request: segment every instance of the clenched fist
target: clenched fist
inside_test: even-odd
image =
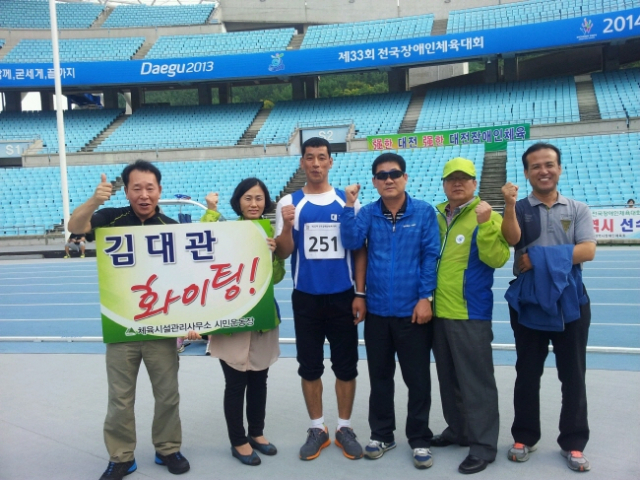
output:
[[[477,218],[477,223],[480,224],[487,222],[491,218],[492,207],[485,201],[481,201],[476,207],[475,211]]]
[[[501,189],[504,199],[506,206],[512,206],[516,203],[518,195],[518,191],[519,187],[515,185],[508,181]]]
[[[295,214],[295,206],[293,205],[287,205],[282,207],[281,212],[282,217],[284,225],[290,227],[292,227],[294,222]]]
[[[205,198],[206,204],[207,202],[207,207],[209,210],[216,211],[219,200],[219,194],[216,192],[210,192]]]
[[[358,198],[359,192],[361,188],[360,184],[348,185],[345,189],[346,197],[346,207],[353,207]]]
[[[112,184],[108,182],[106,176],[103,172],[101,175],[101,182],[96,188],[93,197],[94,200],[97,205],[102,205],[109,200],[112,194],[113,188]]]

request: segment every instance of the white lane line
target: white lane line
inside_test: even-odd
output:
[[[100,305],[100,302],[92,302],[82,303],[78,302],[76,303],[28,303],[6,304],[0,303],[0,307],[31,307],[29,308],[44,306],[75,306]]]
[[[4,293],[0,293],[0,296],[6,296],[29,295],[40,295],[38,296],[47,295],[69,295],[86,294],[90,294],[94,295],[99,293],[99,291],[62,291],[58,292],[26,292]]]
[[[35,279],[39,279],[68,278],[71,276],[73,278],[96,278],[96,274],[92,275],[67,275],[45,276],[23,277],[6,277],[0,278],[0,280],[18,280]]]
[[[54,269],[50,270],[46,269],[35,269],[28,271],[22,269],[18,270],[0,270],[0,276],[11,274],[23,274],[26,276],[35,273],[64,273],[68,272],[70,275],[74,275],[76,273],[97,273],[96,267],[88,269]]]
[[[599,303],[591,302],[592,307],[593,306],[615,306],[636,307],[640,307],[640,304],[636,303]],[[505,305],[509,304],[507,303],[509,302],[496,301],[495,300],[494,304]]]
[[[585,267],[584,271],[601,270],[612,270],[612,268],[594,267]],[[615,267],[615,271],[622,270],[640,270],[640,268],[636,267]]]
[[[35,318],[28,319],[24,318],[10,319],[0,319],[0,323],[5,322],[52,322],[75,321],[101,321],[101,318],[97,317],[79,317],[77,318]],[[593,322],[589,325],[593,326],[616,327],[640,327],[640,323],[595,323]],[[492,324],[510,324],[510,321],[506,320],[501,321],[499,320],[493,320]],[[282,317],[280,321],[293,321],[293,317]]]
[[[602,323],[592,322],[591,321],[590,326],[608,326],[625,327],[629,326],[634,327],[640,327],[640,323]],[[508,320],[502,320],[504,321],[497,320],[493,320],[492,323],[497,324],[509,324],[512,323]]]
[[[0,284],[0,287],[17,287],[40,286],[60,286],[60,282],[55,283],[41,283],[37,284],[33,283],[25,284],[12,284],[4,285]],[[98,285],[98,282],[65,282],[64,285]]]
[[[36,322],[40,321],[47,322],[53,322],[76,321],[101,321],[101,317],[79,317],[75,318],[35,318],[28,319],[24,318],[12,319],[0,319],[0,322]]]
[[[10,337],[0,337],[0,342],[31,342],[35,343],[48,342],[62,342],[66,343],[81,342],[103,342],[102,337],[95,336],[75,337],[52,337],[30,337],[12,336]],[[640,348],[619,347],[587,346],[586,351],[589,353],[628,354],[640,354]],[[515,351],[515,344],[491,344],[493,350],[510,351]],[[279,337],[279,343],[293,345],[296,343],[296,338]],[[364,339],[358,339],[358,346],[365,346]],[[553,351],[553,346],[549,344],[549,351]],[[325,346],[330,343],[325,339]]]
[[[594,291],[640,291],[640,288],[590,288],[588,289],[589,293],[590,293]],[[506,290],[509,288],[505,287],[495,287],[494,285],[493,290]]]
[[[626,279],[640,279],[640,276],[625,277],[619,276],[602,277],[600,276],[587,276],[583,275],[583,279],[605,279],[609,280]],[[493,278],[500,279],[513,279],[516,277],[512,276],[496,276]]]

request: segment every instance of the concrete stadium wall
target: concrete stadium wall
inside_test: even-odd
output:
[[[137,159],[141,159],[154,162],[196,160],[229,159],[255,158],[265,156],[285,156],[290,154],[289,148],[283,145],[269,145],[265,147],[261,145],[241,146],[210,148],[163,150],[143,150],[137,151],[115,152],[69,153],[66,156],[68,165],[85,165],[131,163]],[[22,161],[23,167],[59,166],[59,158],[58,154],[38,154],[36,155],[24,155]]]
[[[426,14],[433,13],[436,19],[447,19],[450,11],[494,5],[513,3],[521,0],[452,0],[447,3],[443,1],[407,0],[256,0],[221,0],[222,18],[223,22],[274,23],[290,23],[313,24],[354,22]]]

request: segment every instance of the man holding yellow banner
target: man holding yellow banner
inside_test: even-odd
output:
[[[152,437],[156,452],[155,464],[167,466],[170,473],[179,474],[187,472],[190,468],[189,462],[180,452],[182,437],[179,409],[178,374],[178,359],[174,337],[155,340],[106,344],[106,361],[108,385],[108,410],[104,425],[105,443],[110,456],[109,464],[100,480],[119,480],[137,469],[134,453],[136,438],[134,409],[136,382],[140,364],[144,360],[153,388],[155,403]],[[174,220],[160,213],[158,203],[162,191],[160,171],[149,162],[139,160],[124,169],[122,173],[124,189],[131,206],[120,208],[106,208],[98,210],[112,196],[112,186],[103,174],[93,196],[74,211],[68,226],[72,233],[92,232],[97,227],[121,227],[176,224]]]

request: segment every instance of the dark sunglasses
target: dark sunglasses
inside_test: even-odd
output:
[[[383,171],[377,172],[374,176],[374,178],[381,181],[386,181],[389,177],[393,180],[397,179],[403,176],[404,172],[400,170],[393,170],[391,171]]]

